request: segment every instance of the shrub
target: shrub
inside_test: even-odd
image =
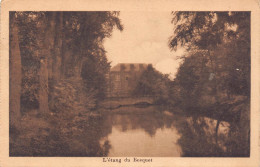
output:
[[[82,80],[73,78],[74,79],[67,79],[61,80],[55,83],[50,84],[49,101],[49,106],[51,111],[54,112],[71,112],[78,113],[85,112],[90,109],[95,107],[96,106],[95,91],[86,88],[86,86]]]

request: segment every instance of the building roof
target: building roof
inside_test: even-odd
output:
[[[127,71],[125,72],[130,71],[139,71],[143,70],[147,68],[149,64],[141,63],[120,63],[112,67],[110,71]]]

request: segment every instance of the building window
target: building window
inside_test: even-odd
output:
[[[128,77],[126,77],[126,80],[128,80]]]

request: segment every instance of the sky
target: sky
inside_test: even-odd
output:
[[[184,49],[179,49],[175,52],[170,50],[168,46],[168,42],[170,37],[173,33],[174,26],[171,22],[171,12],[127,12],[121,11],[119,17],[125,29],[121,32],[118,30],[114,29],[112,36],[105,41],[104,45],[107,52],[108,59],[111,63],[112,67],[119,63],[151,63],[159,71],[165,74],[170,74],[171,78],[174,78],[180,63],[180,60],[176,58],[184,53]]]

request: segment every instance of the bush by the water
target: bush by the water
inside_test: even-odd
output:
[[[97,100],[94,98],[96,91],[87,89],[82,79],[78,79],[72,78],[74,79],[65,79],[58,82],[51,84],[54,85],[50,87],[50,89],[49,96],[50,94],[49,102],[50,110],[53,112],[75,112],[79,113],[82,112],[86,112],[86,108],[87,109],[95,108]]]
[[[87,127],[89,123],[89,118],[97,118],[98,114],[91,113],[90,109],[96,106],[95,92],[85,88],[84,82],[80,79],[69,79],[50,84],[49,101],[49,108],[51,112],[45,113],[41,113],[37,110],[32,110],[25,113],[22,117],[19,127],[13,126],[10,127],[10,155],[39,156],[43,155],[48,156],[58,155],[63,156],[68,156],[65,154],[69,153],[77,155],[87,155],[92,153],[87,153],[84,147],[81,146],[85,143],[73,143],[74,139],[73,136],[80,135],[83,131],[83,129]],[[102,155],[102,150],[99,154]]]

